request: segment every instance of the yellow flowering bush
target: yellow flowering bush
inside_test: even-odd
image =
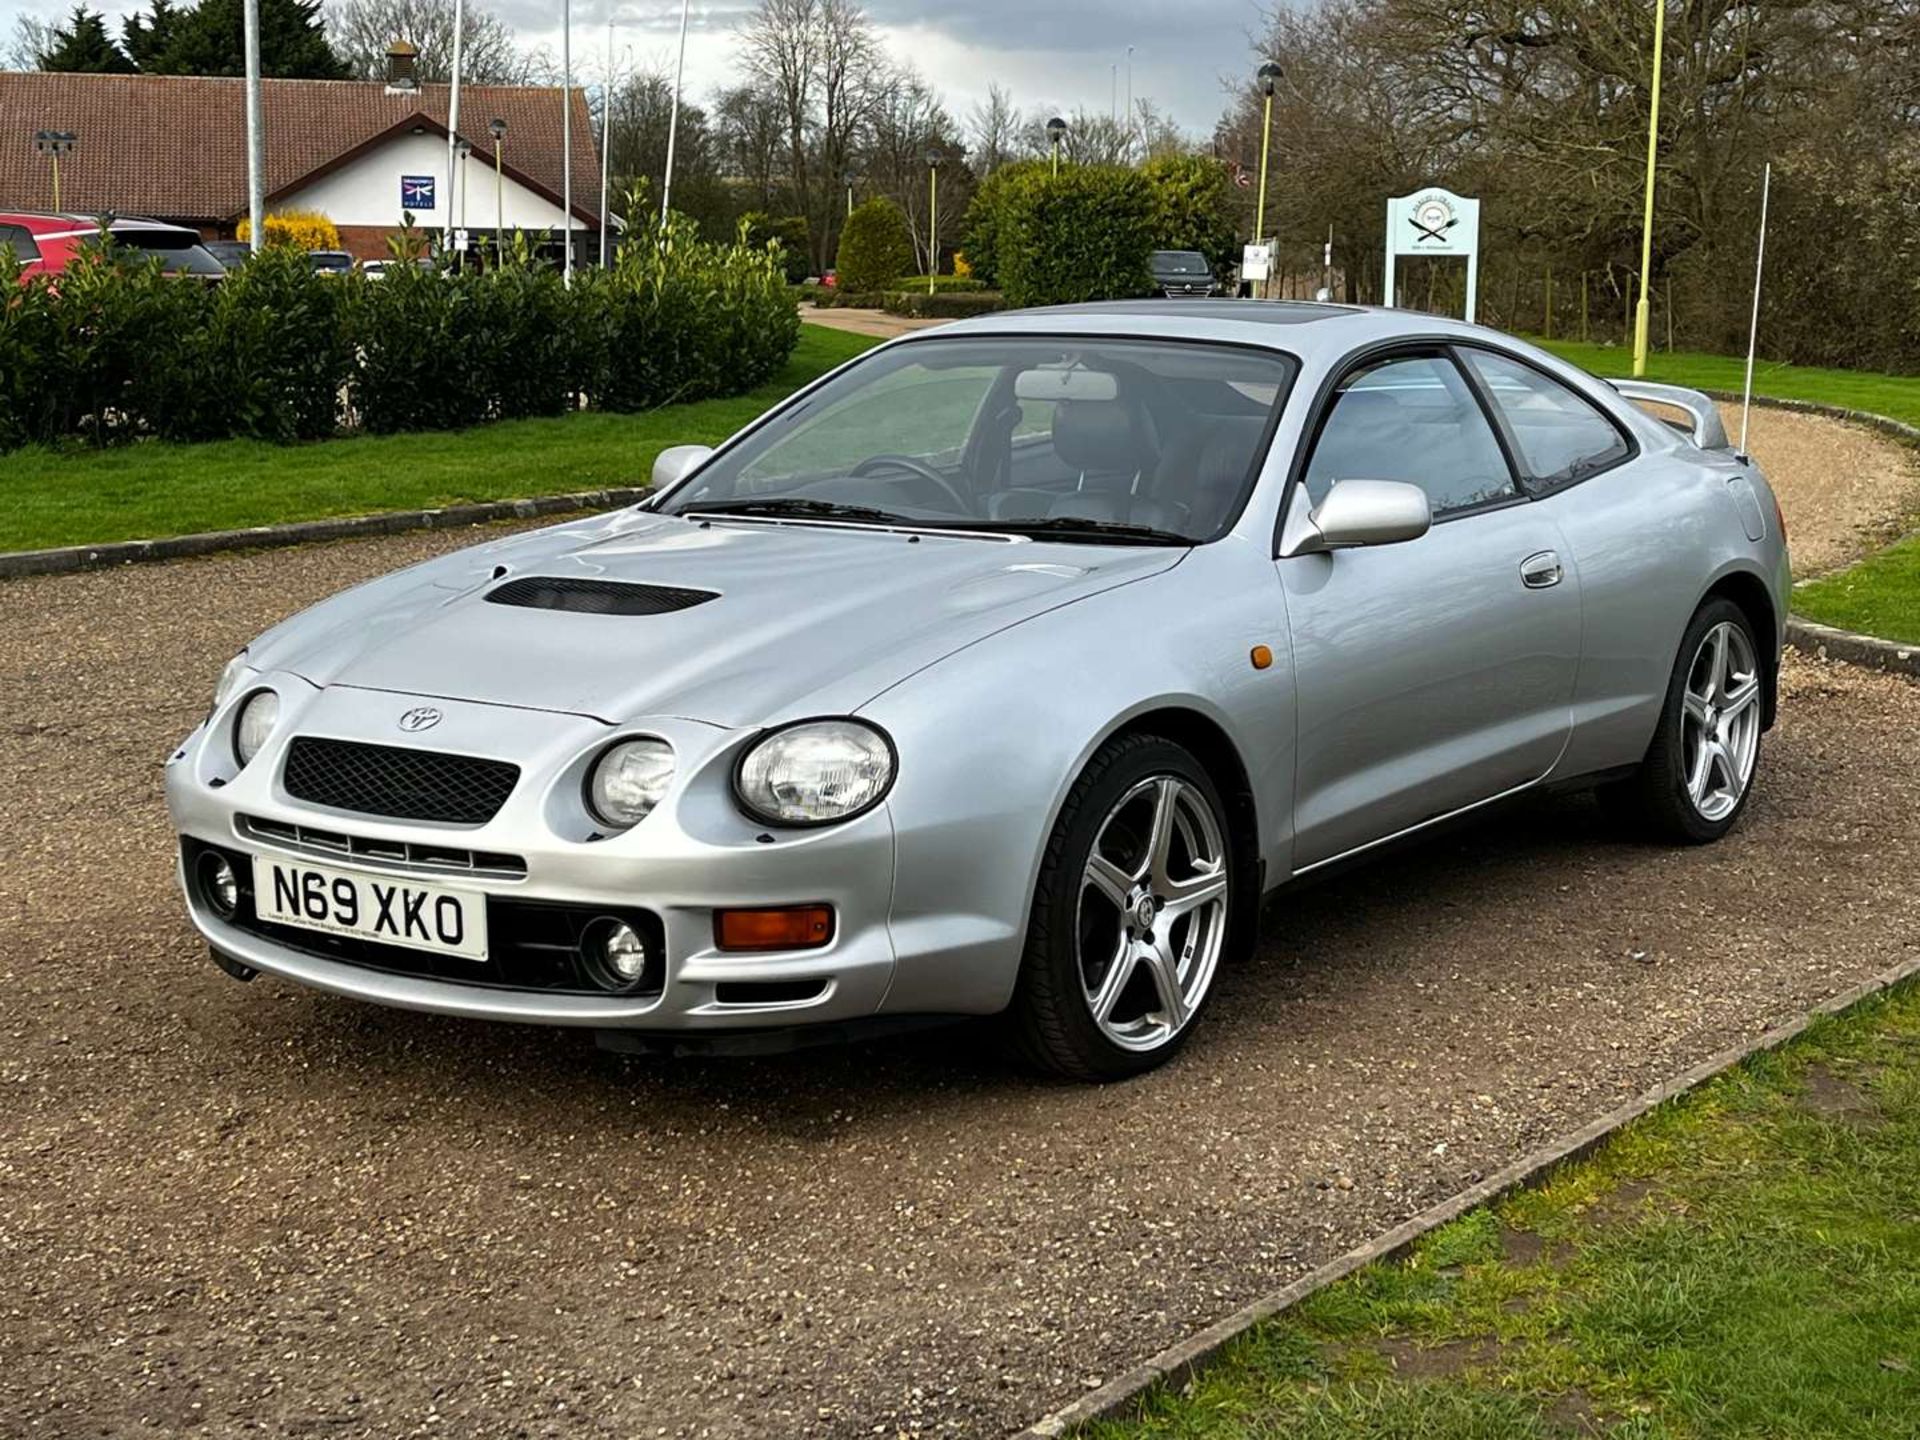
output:
[[[337,227],[324,213],[309,211],[284,211],[268,214],[264,219],[265,239],[267,246],[288,246],[303,251],[341,249]],[[236,238],[243,242],[250,240],[251,233],[249,220],[242,218],[237,227]]]

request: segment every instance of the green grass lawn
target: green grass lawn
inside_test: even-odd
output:
[[[1796,588],[1792,600],[1793,609],[1807,618],[1838,627],[1891,640],[1920,644],[1920,537],[1910,537],[1838,573]]]
[[[678,443],[715,443],[809,380],[879,342],[869,338],[806,324],[798,348],[782,374],[749,394],[630,415],[592,413],[494,424],[461,431],[346,438],[290,447],[245,440],[197,445],[139,444],[107,450],[26,449],[0,456],[0,551],[149,538],[319,518],[644,484],[659,450]]]
[[[1850,1438],[1920,1437],[1920,989],[1908,987],[1820,1025],[1782,1052],[1759,1057],[1629,1128],[1584,1162],[1429,1236],[1405,1262],[1367,1268],[1250,1333],[1182,1394],[1162,1387],[1145,1398],[1134,1418],[1089,1427],[1087,1440],[1240,1440],[1245,1437],[1483,1440],[1546,1436]]]

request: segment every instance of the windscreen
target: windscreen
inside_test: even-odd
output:
[[[857,523],[907,523],[975,530],[1046,531],[1062,537],[1193,543],[1213,538],[1232,526],[1265,453],[1272,418],[1284,402],[1297,368],[1289,356],[1264,349],[1189,341],[1007,336],[918,339],[877,352],[784,409],[710,463],[659,507],[666,514],[730,510],[815,515]]]
[[[1157,251],[1152,256],[1152,266],[1158,272],[1176,274],[1207,274],[1209,269],[1206,258],[1198,252]]]

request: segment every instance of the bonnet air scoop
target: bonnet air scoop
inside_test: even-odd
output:
[[[649,584],[574,577],[524,576],[500,585],[485,596],[487,603],[574,613],[629,616],[659,615],[689,609],[720,597],[716,592]]]

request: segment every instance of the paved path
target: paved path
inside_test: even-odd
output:
[[[879,309],[803,307],[802,316],[806,322],[863,335],[889,338],[950,323],[944,319],[916,318],[896,316]]]
[[[1713,1051],[1912,953],[1920,934],[1920,686],[1796,662],[1751,815],[1725,844],[1704,852],[1645,848],[1609,839],[1585,800],[1553,800],[1284,900],[1255,962],[1222,976],[1214,1014],[1178,1063],[1137,1083],[1102,1090],[1041,1085],[1005,1067],[977,1029],[767,1062],[653,1063],[600,1056],[576,1036],[383,1011],[265,980],[238,986],[208,965],[174,897],[159,762],[199,717],[221,662],[260,627],[338,587],[461,542],[427,535],[0,584],[8,641],[0,650],[0,1028],[0,1429],[19,1434],[714,1436],[995,1435]]]

